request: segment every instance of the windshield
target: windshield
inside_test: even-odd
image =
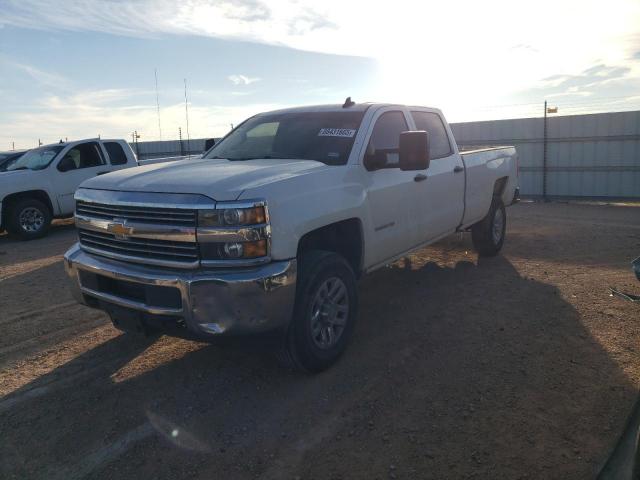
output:
[[[46,168],[57,154],[64,148],[64,145],[56,145],[52,146],[44,146],[29,151],[20,157],[12,161],[9,161],[7,165],[4,166],[4,170],[11,171],[24,169],[39,170]]]
[[[26,152],[2,152],[4,153],[0,153],[0,171],[4,171],[5,167],[11,163],[16,160]]]
[[[238,127],[209,151],[205,158],[222,158],[232,160],[246,160],[266,158],[314,160],[331,165],[341,165],[346,163],[364,112],[344,111],[346,112],[308,112],[259,115],[251,118]]]

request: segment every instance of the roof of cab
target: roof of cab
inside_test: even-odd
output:
[[[307,112],[326,112],[349,111],[358,111],[363,112],[373,106],[386,106],[391,104],[364,102],[366,103],[356,103],[348,107],[343,107],[343,104],[334,104],[314,105],[295,107],[281,109],[265,112],[265,114]]]
[[[405,105],[393,103],[362,102],[364,103],[355,103],[348,107],[344,107],[343,104],[333,104],[315,105],[295,107],[280,109],[261,113],[257,115],[271,114],[292,113],[319,112],[357,111],[363,112],[372,107],[380,108],[383,107],[396,107],[419,108],[428,108],[436,111],[440,111],[439,109],[425,106]]]

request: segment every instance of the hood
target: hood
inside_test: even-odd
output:
[[[93,178],[82,183],[81,188],[122,191],[170,193],[190,193],[204,195],[218,201],[236,200],[243,191],[286,179],[330,168],[323,163],[309,160],[288,160],[266,159],[243,161],[236,161],[205,159],[179,161],[142,166],[121,170]]]
[[[34,172],[33,171],[29,169],[22,169],[24,170],[4,171],[0,171],[0,178],[7,179],[10,177],[14,179],[19,177],[22,176],[26,176],[30,175]]]
[[[42,171],[22,170],[18,170],[14,171],[0,171],[0,187],[11,185],[14,186],[23,182],[28,182],[33,181],[34,175],[35,174]]]

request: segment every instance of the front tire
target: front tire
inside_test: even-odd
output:
[[[293,317],[287,333],[284,349],[280,359],[298,369],[313,373],[322,371],[334,364],[346,349],[354,328],[358,306],[358,296],[355,274],[347,261],[341,256],[331,252],[321,251],[310,251],[301,257],[296,299]]]
[[[472,226],[472,239],[475,250],[482,256],[488,257],[497,255],[503,246],[506,230],[506,210],[502,202],[498,197],[494,197],[489,211],[485,218]]]
[[[35,199],[26,198],[18,200],[10,206],[7,215],[7,230],[10,234],[23,240],[29,240],[39,238],[45,236],[49,229],[51,223],[52,217],[51,213],[48,207],[40,201]]]

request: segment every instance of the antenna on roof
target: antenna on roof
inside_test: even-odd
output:
[[[342,107],[343,108],[347,108],[351,107],[355,105],[355,102],[352,101],[350,96],[348,97],[347,97]]]
[[[155,70],[154,68],[155,82],[156,103],[157,109],[158,122],[159,136],[159,140],[162,140],[161,122],[160,115],[159,99],[158,92],[158,84],[157,71],[157,67]]]

